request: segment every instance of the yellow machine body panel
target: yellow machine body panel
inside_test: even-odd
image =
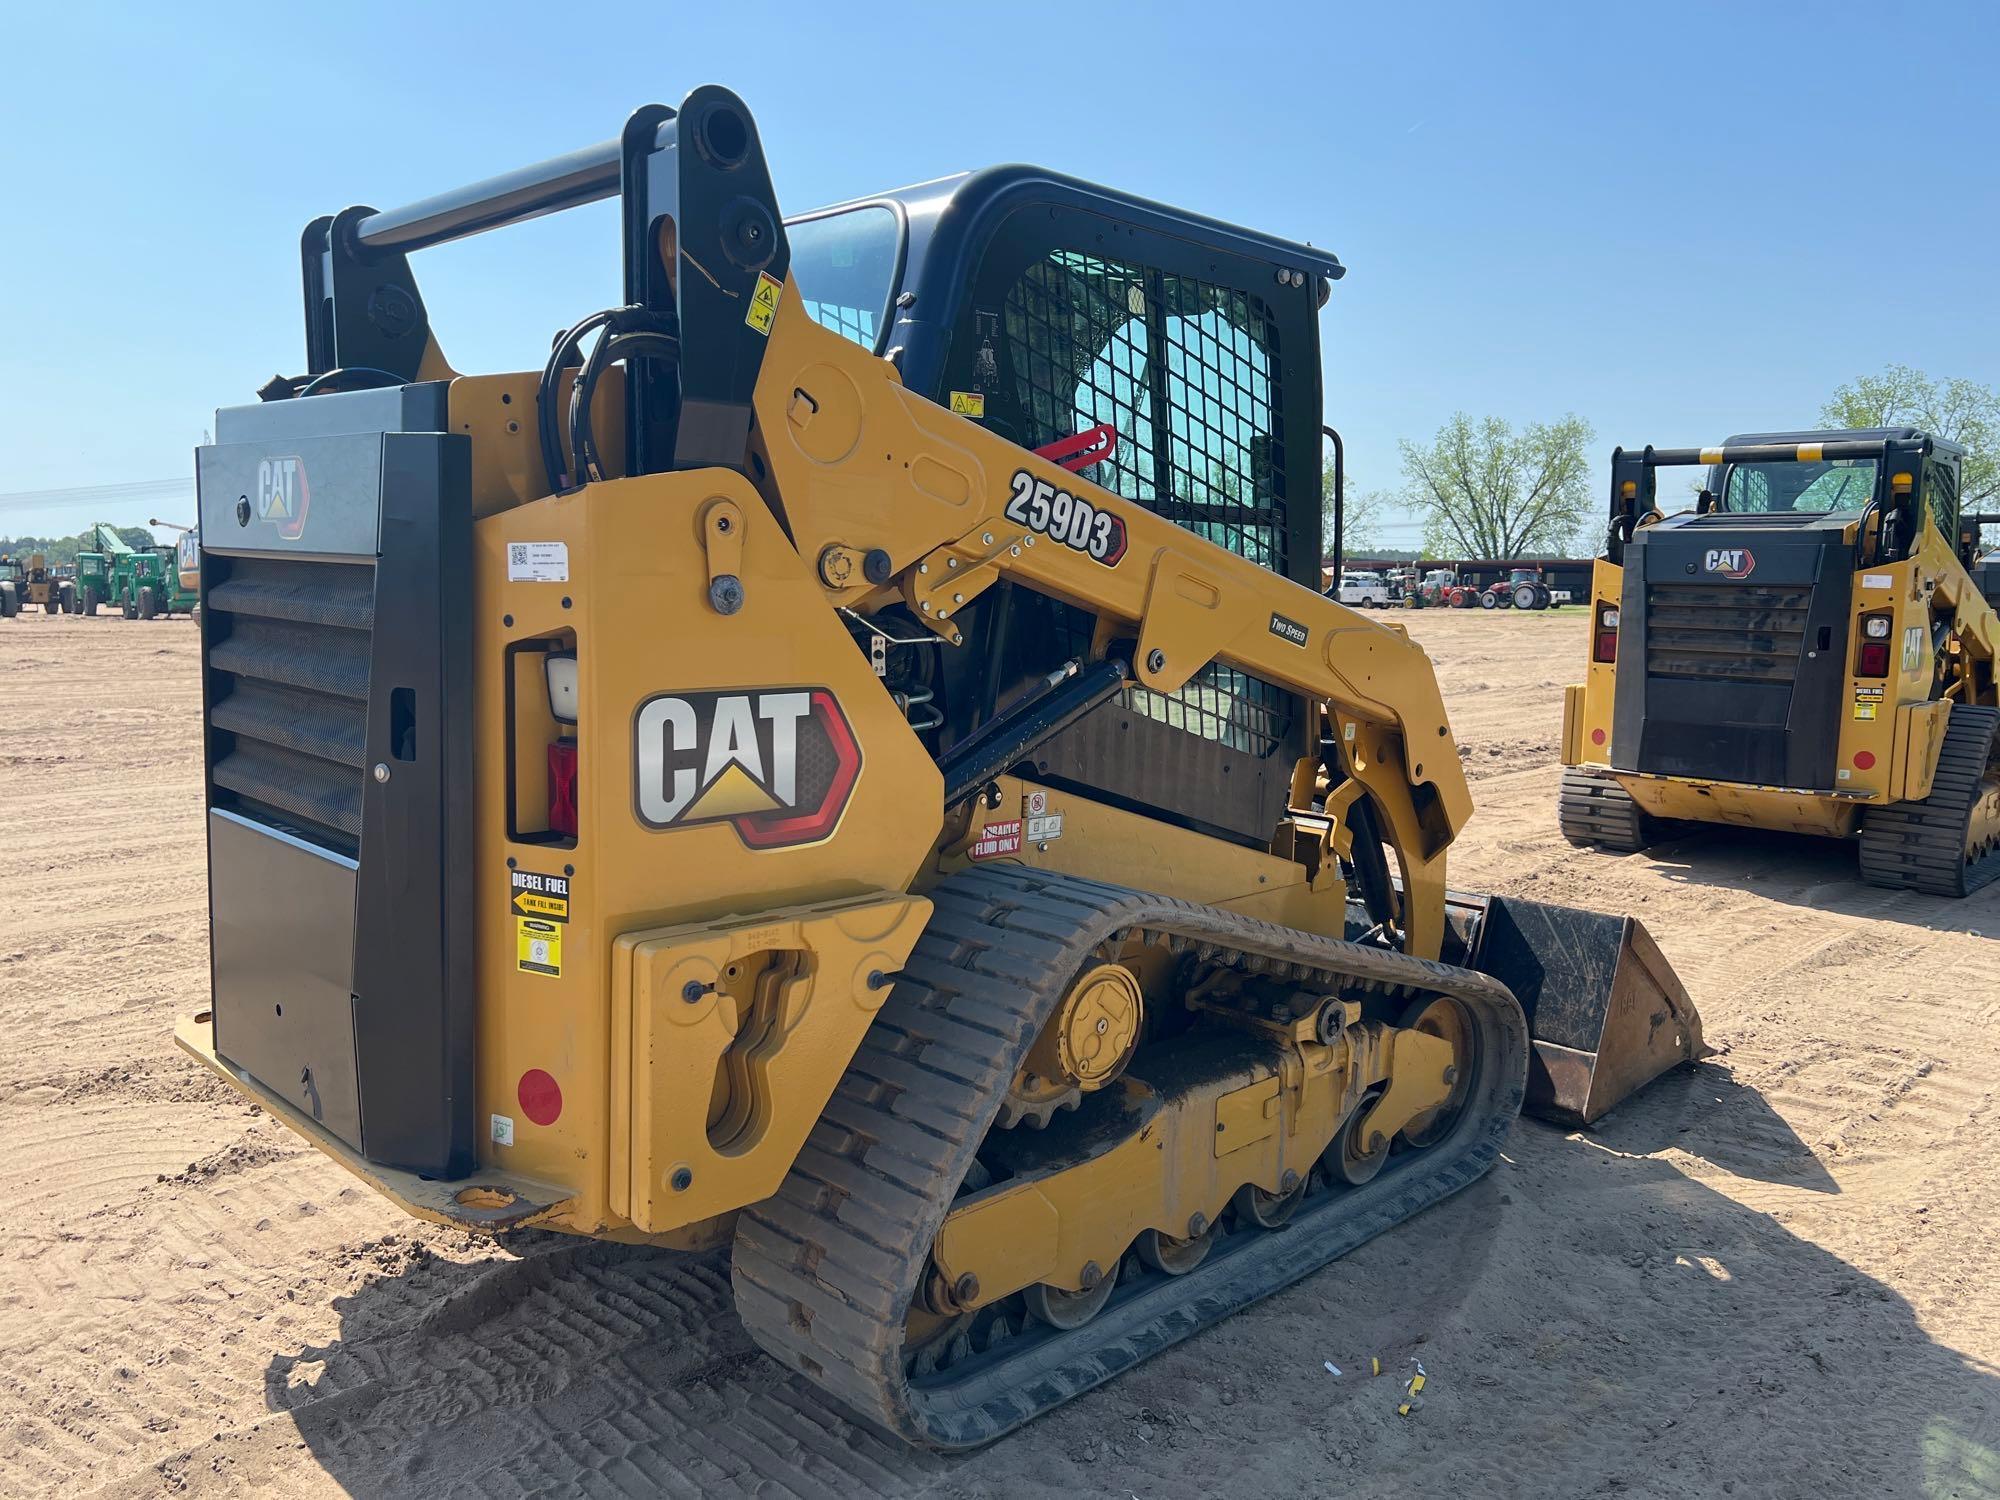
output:
[[[907,891],[936,839],[937,821],[911,812],[941,802],[938,773],[753,488],[738,476],[710,471],[619,480],[506,509],[475,523],[479,845],[479,1119],[492,1122],[481,1155],[496,1168],[561,1187],[570,1201],[559,1226],[592,1233],[632,1217],[631,1164],[649,1169],[654,1145],[634,1153],[633,1087],[653,1099],[666,1080],[612,1072],[658,1018],[615,1014],[637,991],[614,985],[614,968],[661,941],[657,929],[713,923],[738,946],[762,933],[774,947],[733,954],[816,954],[836,936],[844,959],[853,940],[834,918],[772,917],[803,906]],[[771,822],[776,799],[788,792],[746,739],[732,747],[685,742],[654,775],[708,783],[686,807],[672,807],[672,785],[653,786],[665,826],[648,826],[636,804],[638,719],[649,700],[662,710],[646,732],[663,745],[693,721],[679,707],[703,695],[752,724],[772,689],[820,694],[856,746],[851,785],[835,818],[813,842],[749,848],[738,826]],[[578,831],[573,841],[548,833],[543,755],[556,733],[542,681],[549,651],[574,652],[578,674]],[[797,1131],[715,1159],[699,1177],[699,1202],[730,1210],[763,1196],[795,1150]],[[721,623],[709,608],[702,517],[719,505],[733,511],[745,605]],[[798,1035],[815,1076],[787,1081],[792,1121],[808,1120],[846,1061],[793,1022],[776,1035]],[[861,1014],[851,962],[825,971],[790,1003],[842,1014],[850,1050]],[[904,899],[883,906],[877,968],[893,973],[922,925]],[[560,1092],[559,1114],[543,1125],[526,1113],[522,1079],[544,1073]],[[561,922],[515,896],[526,876],[563,883]],[[529,578],[508,560],[513,547],[564,558],[565,579]],[[523,946],[535,923],[559,928],[553,964]],[[537,1078],[527,1087],[545,1114],[548,1085]],[[646,1207],[647,1223],[674,1216]]]

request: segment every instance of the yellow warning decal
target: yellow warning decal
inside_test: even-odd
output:
[[[560,977],[562,970],[562,925],[533,918],[517,918],[517,966],[520,971],[550,977]]]
[[[1823,443],[1802,443],[1797,446],[1797,461],[1804,463],[1823,461]]]
[[[1705,446],[1700,449],[1700,462],[1709,465],[1714,465],[1723,462],[1723,448],[1719,446]]]
[[[983,392],[966,392],[953,390],[950,394],[950,410],[954,415],[976,419],[983,419],[985,399]]]
[[[767,337],[770,333],[782,291],[782,283],[766,272],[760,274],[751,298],[745,321],[749,327]]]

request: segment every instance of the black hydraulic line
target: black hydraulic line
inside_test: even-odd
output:
[[[1126,661],[1113,658],[1081,665],[1072,661],[1048,687],[1026,699],[955,746],[938,761],[945,780],[945,807],[949,810],[977,793],[980,788],[1124,688],[1131,672]]]
[[[410,383],[406,378],[394,372],[370,366],[347,366],[328,370],[313,377],[294,393],[300,398],[318,394],[322,387],[350,379],[365,380],[370,388],[404,385]]]
[[[537,428],[542,459],[549,493],[559,493],[570,487],[571,472],[578,466],[572,463],[571,471],[564,470],[559,421],[555,409],[555,393],[562,371],[575,361],[581,341],[616,315],[619,309],[606,309],[584,318],[556,340],[544,369],[537,396]]]
[[[681,348],[676,334],[654,329],[619,332],[614,325],[608,328],[592,351],[572,389],[569,415],[574,478],[580,484],[605,478],[591,430],[591,416],[596,386],[605,368],[618,359],[648,358],[677,361]]]
[[[1322,425],[1323,434],[1332,442],[1334,453],[1334,533],[1332,541],[1332,553],[1335,586],[1344,568],[1344,445],[1340,433],[1330,425]]]

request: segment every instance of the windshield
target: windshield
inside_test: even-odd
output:
[[[901,225],[898,215],[887,206],[869,205],[789,222],[786,226],[791,252],[791,271],[799,286],[804,308],[815,320],[873,352],[878,352],[887,327],[900,249]]]
[[[1722,505],[1726,511],[1744,513],[1860,511],[1875,492],[1877,461],[1873,459],[1845,459],[1815,462],[1776,462],[1731,465],[1727,473]]]

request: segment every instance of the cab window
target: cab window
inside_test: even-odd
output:
[[[1875,493],[1878,465],[1875,459],[1842,459],[1817,462],[1788,461],[1731,465],[1726,476],[1722,508],[1730,512],[1755,514],[1785,512],[1822,514],[1863,510]]]

